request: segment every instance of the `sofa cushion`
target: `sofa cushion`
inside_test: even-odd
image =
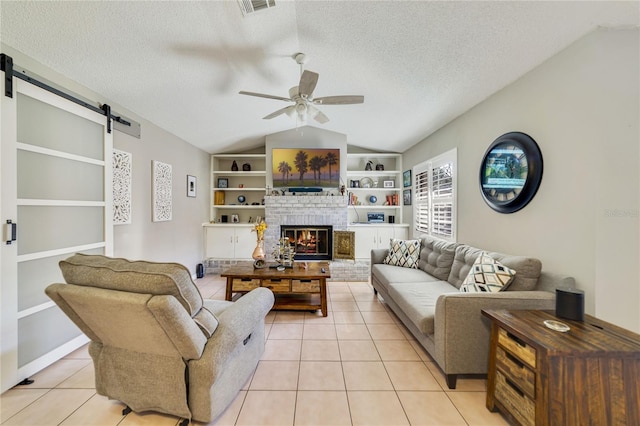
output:
[[[421,238],[421,246],[419,264],[419,268],[440,280],[447,280],[452,266],[455,254],[456,243],[436,239],[431,237],[426,236]]]
[[[459,245],[455,250],[454,260],[452,264],[451,270],[447,281],[452,285],[459,289],[469,273],[478,256],[482,253],[482,250],[466,245]]]
[[[506,290],[515,278],[516,271],[505,266],[495,260],[484,251],[476,260],[468,275],[460,287],[460,291],[472,293],[479,292],[497,292]]]
[[[410,268],[417,269],[420,252],[420,240],[411,240],[391,239],[388,256],[384,260],[385,264]]]
[[[406,282],[411,283],[427,283],[435,281],[438,281],[438,279],[426,273],[420,269],[415,269],[405,268],[384,264],[373,264],[371,267],[371,272],[372,280],[374,280],[378,283],[386,290],[389,282],[403,283]]]
[[[506,291],[528,291],[535,290],[542,271],[542,265],[540,259],[522,256],[514,256],[490,252],[489,255],[502,264],[516,271],[516,276],[512,283],[509,285]]]
[[[197,287],[193,282],[189,270],[182,265],[175,263],[160,263],[144,261],[130,261],[126,259],[109,257],[100,255],[87,255],[79,253],[59,262],[60,267],[64,278],[67,283],[143,294],[162,295],[170,295],[175,297],[199,326],[205,336],[210,337],[217,327],[218,321],[210,311],[203,307],[203,299]]]
[[[522,256],[513,256],[495,252],[488,252],[489,256],[506,266],[516,271],[516,276],[512,283],[508,287],[507,291],[526,291],[535,289],[541,272],[542,266],[540,260],[533,258]],[[460,245],[456,247],[455,255],[450,274],[447,281],[459,289],[467,276],[477,258],[484,250],[466,245]]]
[[[440,295],[446,293],[458,293],[457,289],[446,281],[433,281],[426,283],[422,282],[418,283],[402,283],[392,282],[388,284],[387,290],[394,301],[402,311],[423,334],[429,335],[434,333],[434,321],[436,302]]]

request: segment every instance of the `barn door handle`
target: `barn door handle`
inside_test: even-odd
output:
[[[17,239],[17,224],[13,222],[11,221],[13,220],[7,220],[5,225],[4,226],[4,238],[6,242],[7,245],[9,245]]]

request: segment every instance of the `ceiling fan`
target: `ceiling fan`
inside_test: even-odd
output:
[[[244,91],[240,91],[239,94],[264,98],[280,100],[293,103],[293,104],[278,110],[262,118],[265,119],[272,119],[284,113],[301,121],[306,121],[307,115],[322,124],[329,121],[329,118],[314,105],[336,105],[359,104],[364,102],[364,96],[358,95],[350,95],[330,96],[314,98],[313,93],[320,74],[307,70],[303,70],[303,66],[307,61],[307,56],[303,53],[298,53],[294,55],[295,62],[300,65],[301,75],[298,86],[292,87],[289,91],[289,98],[253,92]]]

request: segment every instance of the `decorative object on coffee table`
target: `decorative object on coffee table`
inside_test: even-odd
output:
[[[278,244],[276,248],[273,253],[274,258],[277,263],[281,266],[288,268],[293,267],[296,251],[295,253],[295,248],[291,243],[287,237],[283,237],[278,240]]]
[[[253,250],[252,257],[256,262],[254,262],[254,267],[264,267],[265,252],[264,249],[264,232],[268,227],[266,223],[262,219],[254,225],[254,229],[257,235],[257,241],[255,249]],[[264,262],[256,264],[257,260],[261,260]]]

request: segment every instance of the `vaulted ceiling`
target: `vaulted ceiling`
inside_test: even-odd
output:
[[[599,27],[617,28],[640,25],[639,2],[504,1],[276,1],[276,6],[243,17],[238,1],[38,1],[0,1],[2,42],[210,153],[245,150],[263,144],[265,135],[296,127],[302,124],[284,114],[266,121],[262,117],[290,104],[280,100],[238,95],[240,89],[288,98],[289,89],[298,83],[301,69],[292,56],[303,51],[309,59],[303,68],[320,73],[314,96],[364,95],[364,104],[318,106],[331,120],[322,125],[310,119],[307,124],[346,134],[350,145],[378,150],[403,151],[512,82],[581,37]]]

